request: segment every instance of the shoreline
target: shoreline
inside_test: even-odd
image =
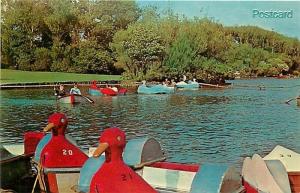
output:
[[[52,82],[29,82],[7,83],[0,83],[0,90],[5,89],[19,89],[34,88],[38,89],[39,88],[44,88],[58,86],[59,84],[63,84],[67,86],[70,86],[76,83],[82,86],[88,86],[92,84],[92,81],[59,81],[55,82],[51,81]],[[142,82],[123,82],[120,80],[108,80],[104,81],[97,81],[97,85],[100,86],[107,86],[105,85],[113,86],[134,87],[138,86]],[[247,78],[243,78],[233,79],[238,81],[241,80],[251,80],[264,79],[285,80],[296,79],[300,78],[300,77],[279,78],[275,77],[251,77]],[[206,87],[206,86],[210,87],[223,88],[227,88],[231,86],[235,86],[232,84],[230,86],[230,84],[232,80],[226,80],[226,84],[211,84],[207,83],[199,82],[199,85]],[[235,85],[236,86],[249,87],[253,87],[253,85]],[[156,84],[161,82],[150,82],[148,83],[152,83]]]
[[[72,81],[60,81],[58,82],[44,82],[38,83],[34,82],[22,83],[6,83],[0,84],[0,90],[5,89],[19,89],[24,88],[22,89],[31,88],[44,88],[58,86],[59,84],[63,84],[67,86],[71,86],[75,84],[73,83],[76,83],[81,86],[89,86],[92,84],[91,81],[78,81],[80,82]],[[105,85],[114,86],[120,86],[129,87],[133,85],[131,84],[122,84],[121,81],[111,80],[109,81],[98,81],[100,82],[96,84],[100,86],[107,86]],[[134,85],[138,85],[137,81],[136,83],[135,81]]]

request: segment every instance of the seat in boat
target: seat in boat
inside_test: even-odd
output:
[[[284,166],[288,174],[291,188],[292,190],[290,191],[295,192],[300,192],[300,154],[284,147],[277,145],[268,155],[264,157],[264,160],[280,160],[281,162]]]
[[[268,155],[263,158],[265,160],[280,160],[286,169],[287,172],[299,172],[300,170],[300,154],[297,153],[293,151],[283,147],[279,145],[277,145]]]
[[[173,192],[190,192],[191,186],[194,178],[196,174],[196,172],[184,171],[160,168],[153,167],[149,167],[145,166],[142,171],[142,176],[144,180],[156,189],[161,190],[167,190]]]

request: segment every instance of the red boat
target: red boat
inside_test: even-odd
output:
[[[98,96],[105,95],[110,96],[125,95],[127,91],[127,89],[123,88],[112,87],[102,88],[98,87],[96,83],[96,81],[93,81],[91,86],[89,88],[89,94],[93,96]]]
[[[102,88],[101,90],[102,94],[110,96],[123,95],[125,95],[127,91],[128,90],[124,88],[120,88],[117,90],[112,89],[114,88]]]
[[[300,154],[299,154],[281,146],[276,146],[272,152],[263,158],[256,154],[251,158],[247,157],[244,161],[242,171],[243,183],[247,193],[300,193]]]

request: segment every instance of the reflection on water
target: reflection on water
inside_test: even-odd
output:
[[[132,138],[140,136],[151,136],[160,141],[170,161],[194,163],[209,162],[229,163],[239,165],[244,157],[257,153],[264,155],[270,151],[275,145],[279,144],[300,152],[300,108],[296,106],[295,101],[288,105],[283,102],[300,94],[300,79],[287,80],[265,79],[258,80],[239,80],[233,82],[237,87],[229,89],[201,89],[194,91],[180,91],[170,95],[139,95],[132,93],[126,96],[112,97],[93,97],[95,104],[81,104],[73,106],[66,104],[57,104],[52,94],[52,89],[34,90],[1,90],[1,121],[0,134],[2,143],[10,143],[21,142],[25,131],[39,130],[46,125],[48,116],[55,111],[60,111],[66,113],[69,119],[69,132],[83,148],[96,144],[102,129],[109,127],[119,127],[126,131],[127,138]],[[266,90],[258,90],[255,85],[264,84]],[[237,86],[252,84],[252,87],[239,87]]]

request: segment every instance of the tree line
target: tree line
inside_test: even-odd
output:
[[[178,77],[184,74],[188,76],[208,81],[216,81],[226,78],[232,78],[237,71],[243,76],[275,76],[283,72],[299,75],[300,67],[300,43],[298,39],[284,36],[275,32],[252,26],[226,27],[219,23],[207,18],[189,18],[175,14],[171,9],[164,12],[159,12],[153,7],[139,8],[135,1],[65,0],[2,0],[1,37],[1,67],[35,71],[57,71],[87,73],[122,74],[124,79],[135,80],[149,80]]]

